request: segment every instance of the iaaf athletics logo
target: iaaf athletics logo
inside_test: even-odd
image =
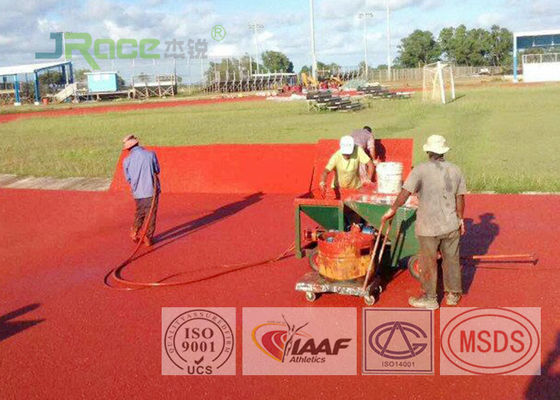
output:
[[[364,309],[363,319],[364,357],[362,373],[367,374],[434,374],[433,359],[433,312],[429,310],[407,309]]]
[[[162,334],[163,338],[162,351],[162,375],[235,375],[235,308],[215,308],[199,309],[177,308],[162,308]]]
[[[356,309],[348,308],[243,308],[243,373],[251,375],[348,375],[356,373]]]
[[[297,328],[295,324],[289,324],[284,315],[281,315],[285,323],[265,323],[258,326],[253,330],[252,337],[253,341],[259,349],[272,358],[279,362],[298,363],[324,363],[327,356],[338,355],[341,350],[348,347],[353,338],[339,338],[333,345],[327,337],[318,343],[311,335],[301,330],[310,323],[307,322]]]

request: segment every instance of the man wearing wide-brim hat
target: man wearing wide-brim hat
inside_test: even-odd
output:
[[[148,246],[152,246],[153,236],[155,229],[157,212],[160,189],[158,177],[160,169],[157,157],[155,152],[149,151],[140,146],[138,138],[133,135],[128,135],[123,140],[123,149],[129,153],[123,162],[124,175],[131,188],[136,205],[136,209],[134,221],[131,230],[131,237],[133,241],[138,242],[139,238],[139,232],[153,205],[151,217],[147,225],[146,234],[144,238],[144,244]]]
[[[409,297],[409,304],[414,307],[437,309],[439,305],[437,299],[437,281],[438,271],[437,267],[438,249],[443,257],[443,269],[444,289],[447,294],[446,301],[447,305],[457,305],[461,297],[462,291],[462,284],[459,251],[460,236],[465,232],[463,217],[465,204],[464,195],[467,193],[465,179],[459,167],[445,160],[444,155],[450,150],[444,137],[439,135],[431,135],[422,149],[428,154],[429,160],[418,165],[414,168],[405,182],[402,190],[392,206],[383,217],[383,221],[387,221],[393,218],[398,208],[404,205],[410,194],[417,193],[419,201],[415,230],[420,247],[419,259],[420,279],[424,293],[421,297]]]

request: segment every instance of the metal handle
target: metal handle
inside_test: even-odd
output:
[[[372,256],[367,271],[362,290],[366,291],[365,290],[368,285],[369,280],[371,276],[375,262],[375,255],[376,255],[380,240],[382,234],[385,226],[385,221],[382,221],[376,239],[372,252]],[[384,251],[384,248],[392,225],[391,221],[387,228],[387,230],[384,238],[380,256],[379,255],[379,260],[381,260],[382,255]]]

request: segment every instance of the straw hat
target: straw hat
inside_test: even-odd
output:
[[[132,135],[128,135],[124,138],[123,139],[123,149],[126,150],[127,150],[139,144],[139,142],[137,138],[134,135],[130,134]]]
[[[423,150],[426,152],[431,152],[437,154],[444,154],[450,150],[450,147],[447,146],[446,140],[443,136],[439,135],[431,135],[423,146]]]
[[[343,136],[340,140],[340,149],[342,154],[345,155],[351,155],[354,151],[354,147],[355,145],[354,140],[352,136]]]

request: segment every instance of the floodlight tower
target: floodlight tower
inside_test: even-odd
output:
[[[262,32],[263,28],[264,30],[264,25],[256,23],[249,23],[249,29],[253,31],[254,36],[255,50],[255,59],[257,66],[257,75],[259,72],[258,49],[258,40],[257,36],[258,32]]]
[[[310,0],[310,19],[311,41],[311,45],[312,67],[312,75],[313,79],[317,80],[317,61],[315,49],[315,40],[314,19],[314,15],[313,0]]]
[[[391,78],[391,70],[392,66],[391,53],[391,43],[390,22],[390,0],[386,0],[386,6],[387,28],[387,78],[390,82]]]
[[[362,18],[364,22],[363,26],[364,34],[364,59],[365,65],[364,76],[367,83],[368,80],[368,64],[367,43],[367,18],[373,18],[374,14],[371,12],[360,12],[358,15],[361,20]]]

